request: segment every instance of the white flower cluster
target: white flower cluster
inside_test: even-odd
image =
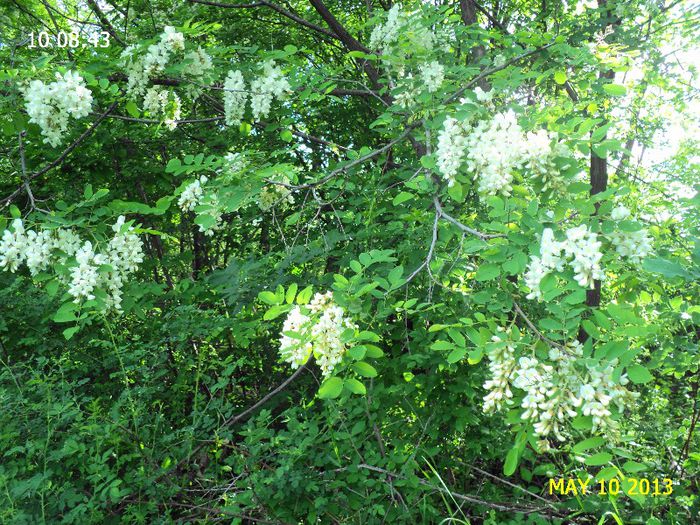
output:
[[[211,57],[206,53],[202,47],[198,47],[196,50],[188,52],[185,56],[186,65],[185,66],[185,74],[193,78],[198,79],[204,77],[209,74],[213,67],[213,63]]]
[[[224,83],[224,102],[225,122],[227,126],[240,125],[244,116],[248,95],[247,91],[245,91],[245,82],[242,73],[237,71],[230,71],[227,76]]]
[[[436,151],[437,158],[436,163],[438,168],[450,187],[454,185],[457,173],[462,164],[467,153],[467,134],[466,132],[467,126],[463,123],[452,117],[448,116],[445,121],[442,129],[438,135],[437,152]]]
[[[648,236],[646,230],[642,229],[632,232],[619,230],[610,234],[610,238],[618,254],[629,259],[633,264],[638,264],[651,253],[651,240]],[[611,219],[615,221],[620,221],[629,218],[631,213],[626,207],[620,205],[612,210],[611,215]]]
[[[182,210],[184,212],[193,211],[195,207],[202,203],[203,191],[202,186],[208,182],[208,178],[203,175],[201,177],[188,185],[185,188],[181,194],[178,201],[178,205]]]
[[[128,76],[127,93],[133,97],[139,97],[144,95],[149,82],[154,76],[163,72],[175,53],[184,51],[185,45],[184,35],[170,26],[166,26],[157,43],[151,44],[143,56],[136,56],[137,46],[129,46],[122,52],[122,58],[125,59]]]
[[[183,212],[193,211],[199,206],[205,208],[197,212],[198,217],[205,217],[205,220],[199,220],[199,231],[210,237],[223,226],[222,218],[223,214],[223,210],[216,193],[204,194],[203,186],[210,180],[204,174],[184,188],[178,200],[178,205]]]
[[[491,90],[485,93],[482,88],[477,86],[473,90],[478,102],[488,103],[492,101],[496,91]]]
[[[383,53],[391,52],[393,46],[401,41],[411,53],[418,53],[432,50],[435,46],[437,38],[435,34],[421,22],[419,15],[400,11],[399,5],[395,4],[388,12],[386,21],[375,26],[371,32],[369,44],[371,49],[375,49]]]
[[[269,112],[273,99],[282,97],[292,90],[289,83],[282,73],[281,69],[271,59],[262,63],[262,75],[256,78],[251,84],[251,108],[254,120],[266,117]]]
[[[290,204],[294,204],[294,198],[290,189],[280,184],[267,184],[259,193],[257,201],[258,207],[264,212],[270,210],[272,207],[281,202],[286,202]],[[285,175],[276,177],[277,181],[284,184],[290,184],[291,180]]]
[[[45,142],[55,147],[62,143],[62,136],[67,131],[69,117],[80,119],[90,114],[93,99],[91,91],[86,87],[83,79],[77,72],[69,71],[63,75],[56,73],[56,81],[46,84],[39,80],[32,80],[25,92],[25,108],[30,118],[29,122],[39,125]]]
[[[483,386],[489,392],[484,398],[483,409],[485,413],[494,412],[502,410],[513,397],[510,385],[515,376],[516,361],[515,360],[515,349],[513,345],[497,334],[492,337],[492,342],[496,343],[490,354],[489,367],[491,378],[486,381]],[[499,331],[503,330],[499,326]]]
[[[443,65],[436,61],[433,61],[423,64],[420,68],[421,79],[425,86],[428,92],[432,93],[437,91],[441,86],[444,80],[445,74],[445,69]]]
[[[262,73],[250,83],[250,103],[253,119],[258,120],[266,117],[271,109],[271,105],[275,98],[282,99],[292,91],[289,82],[280,69],[273,60],[267,60],[261,64]],[[224,84],[224,99],[225,121],[227,125],[239,125],[245,112],[246,103],[248,98],[248,93],[245,88],[245,81],[240,71],[229,71]]]
[[[151,44],[142,56],[138,56],[136,46],[130,46],[123,51],[122,57],[125,61],[128,75],[127,92],[134,100],[143,97],[144,110],[161,119],[170,130],[174,130],[181,115],[181,99],[175,91],[156,86],[147,87],[155,76],[164,73],[167,66],[172,65],[175,58],[181,62],[184,76],[195,83],[186,86],[185,95],[192,99],[197,98],[202,90],[195,82],[201,82],[213,69],[212,58],[200,47],[186,53],[184,35],[170,26],[166,26],[157,43]]]
[[[526,298],[542,300],[543,296],[540,287],[541,280],[553,271],[562,272],[567,263],[574,271],[574,278],[581,287],[593,289],[595,280],[602,280],[605,274],[601,266],[602,252],[598,233],[592,232],[585,224],[565,230],[566,240],[557,241],[551,228],[544,229],[540,242],[540,256],[533,256],[524,275],[525,284],[531,290]],[[644,229],[632,232],[624,231],[615,231],[607,235],[619,255],[630,260],[634,264],[639,264],[651,251],[651,241]],[[623,206],[619,206],[611,212],[611,218],[617,221],[626,219],[630,214],[629,210]]]
[[[100,289],[107,292],[105,310],[112,308],[121,312],[122,288],[128,275],[136,271],[143,260],[142,242],[130,226],[125,232],[125,218],[121,215],[112,227],[114,235],[110,240],[104,253],[96,253],[90,240],[83,242],[73,231],[65,229],[48,229],[37,232],[25,229],[21,219],[15,219],[12,224],[12,231],[6,229],[0,242],[0,268],[15,272],[24,261],[33,277],[55,263],[65,265],[74,256],[77,264],[69,269],[70,278],[64,283],[69,285],[68,291],[76,303],[86,300],[96,299],[95,290]],[[58,275],[59,280],[63,281],[62,277]]]
[[[527,133],[527,154],[524,162],[524,166],[531,178],[541,181],[541,191],[552,190],[562,192],[565,188],[565,182],[560,174],[560,170],[565,169],[569,165],[558,168],[555,162],[556,157],[563,157],[570,156],[570,152],[564,144],[558,142],[554,136],[545,130]]]
[[[566,241],[556,241],[552,228],[546,228],[543,232],[540,243],[540,256],[532,256],[524,277],[526,285],[531,291],[526,298],[542,300],[542,293],[540,289],[540,283],[543,278],[554,271],[563,272],[565,263],[569,264],[574,271],[576,280],[581,287],[593,289],[594,281],[604,279],[604,273],[600,265],[602,254],[600,250],[602,244],[598,239],[598,235],[583,225],[566,230]]]
[[[489,354],[491,377],[483,385],[488,392],[484,399],[483,409],[486,413],[504,410],[517,403],[522,408],[521,419],[533,423],[534,432],[543,440],[539,443],[544,450],[548,449],[547,439],[551,434],[560,441],[566,441],[566,423],[578,415],[592,416],[593,430],[615,434],[618,424],[612,417],[611,406],[615,404],[620,412],[624,411],[626,403],[638,396],[626,389],[627,377],[623,374],[617,382],[613,380],[613,371],[618,362],[612,361],[603,365],[590,364],[582,359],[583,347],[577,340],[562,347],[551,347],[547,362],[540,361],[535,357],[522,356],[516,359],[516,345],[500,327],[499,333],[492,337],[492,348]]]
[[[566,231],[566,241],[562,245],[567,257],[572,258],[569,262],[575,273],[574,278],[581,287],[593,289],[595,280],[602,280],[604,277],[604,273],[600,266],[600,261],[602,257],[602,253],[600,249],[603,243],[598,240],[597,234],[589,230],[586,225],[580,225],[577,227],[571,228]]]
[[[475,125],[449,117],[445,121],[443,128],[439,133],[436,154],[438,168],[450,187],[454,182],[457,174],[462,167],[472,173],[481,195],[510,194],[515,171],[524,168],[529,170],[531,175],[545,181],[544,189],[553,186],[553,181],[558,180],[553,160],[554,155],[561,149],[552,147],[553,138],[545,131],[525,133],[518,124],[516,116],[512,110],[496,114],[491,120],[481,120]],[[488,100],[490,95],[480,90],[475,92],[478,100]]]
[[[215,232],[220,230],[223,226],[223,216],[224,210],[220,202],[216,193],[211,193],[204,198],[203,202],[204,210],[198,213],[199,220],[203,217],[205,220],[199,224],[199,231],[210,237],[214,235]]]
[[[181,116],[181,101],[178,95],[173,91],[164,89],[159,86],[152,86],[146,92],[143,102],[144,111],[148,112],[151,115],[160,118],[169,130],[174,130],[177,126],[177,122]]]
[[[341,361],[347,349],[346,345],[341,339],[342,333],[348,329],[356,330],[357,326],[345,314],[344,309],[333,302],[332,292],[316,293],[308,305],[304,307],[296,305],[289,313],[284,322],[280,342],[280,353],[282,357],[294,369],[306,363],[312,352],[325,377],[330,376],[335,368]]]
[[[34,276],[47,268],[52,262],[51,258],[57,255],[59,263],[65,262],[65,256],[74,256],[80,245],[80,239],[70,230],[63,229],[43,230],[37,233],[33,230],[25,230],[22,219],[16,219],[11,224],[12,230],[5,230],[0,241],[0,268],[13,272],[17,271],[22,263],[26,263],[31,275]]]

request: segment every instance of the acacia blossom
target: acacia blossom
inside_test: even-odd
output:
[[[555,158],[566,153],[565,148],[557,143],[554,137],[544,130],[526,133],[521,129],[513,110],[495,114],[493,118],[472,123],[459,121],[452,117],[447,117],[439,134],[436,152],[438,169],[450,187],[454,184],[456,175],[462,170],[471,174],[481,195],[510,195],[515,172],[523,170],[531,177],[542,183],[542,191],[549,189],[562,189],[562,180],[555,162]],[[478,101],[489,102],[493,95],[493,91],[486,93],[477,87],[474,91]]]
[[[69,118],[80,119],[88,115],[91,111],[93,98],[91,92],[86,86],[82,77],[77,72],[69,71],[64,74],[56,73],[54,82],[46,84],[40,80],[32,80],[25,92],[25,108],[30,118],[29,122],[37,124],[40,128],[45,142],[55,147],[61,144],[68,127]]]
[[[256,120],[266,117],[270,111],[272,102],[275,98],[279,99],[283,97],[291,91],[291,87],[281,70],[272,60],[268,60],[262,63],[262,73],[252,81],[250,86],[251,94],[250,100],[253,117]]]
[[[436,61],[434,61],[423,64],[420,68],[421,79],[428,92],[432,93],[437,91],[441,86],[445,77],[445,69],[443,65]]]
[[[114,234],[106,246],[105,253],[100,253],[91,241],[83,241],[71,230],[60,228],[55,229],[25,230],[22,219],[15,219],[12,224],[12,231],[6,229],[0,241],[0,268],[14,272],[18,270],[21,264],[25,263],[31,275],[35,276],[55,264],[63,266],[69,265],[67,281],[61,273],[56,274],[58,281],[68,286],[68,292],[76,303],[93,300],[97,297],[95,290],[99,289],[107,293],[102,310],[114,309],[121,312],[122,288],[129,275],[138,270],[139,265],[143,260],[142,242],[132,227],[125,227],[125,217],[120,216],[112,227]]]
[[[628,403],[639,396],[625,388],[629,381],[624,373],[617,382],[613,381],[613,373],[617,364],[616,360],[600,365],[582,359],[584,347],[576,340],[563,345],[550,346],[548,361],[542,361],[532,355],[517,356],[518,346],[501,327],[493,337],[489,354],[490,377],[483,385],[487,391],[482,408],[486,413],[507,410],[517,404],[522,410],[519,418],[532,424],[534,432],[540,439],[540,447],[545,450],[549,449],[548,437],[553,436],[560,441],[567,441],[567,423],[580,414],[592,416],[593,429],[614,436],[619,426],[611,410],[613,403],[621,413]]]
[[[312,353],[321,369],[324,377],[330,376],[335,368],[342,360],[348,346],[341,340],[342,333],[348,329],[356,330],[357,326],[345,314],[344,309],[333,302],[331,291],[324,293],[316,293],[307,306],[295,306],[289,313],[285,319],[280,337],[280,355],[294,369],[306,363]]]
[[[639,264],[652,252],[651,241],[645,229],[640,229],[636,231],[626,231],[620,230],[612,232],[609,236],[618,254],[628,259],[634,264]],[[611,219],[618,222],[624,220],[631,216],[631,212],[625,206],[618,206],[611,211]]]
[[[227,126],[240,125],[244,116],[246,104],[248,98],[248,94],[245,90],[245,82],[242,73],[237,71],[229,71],[224,83],[224,102],[225,122]]]

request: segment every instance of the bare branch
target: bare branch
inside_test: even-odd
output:
[[[114,102],[111,106],[94,121],[87,130],[86,130],[54,160],[38,171],[30,175],[26,179],[28,182],[44,174],[62,163],[70,154],[74,150],[85,140],[92,134],[99,125],[117,106],[119,102]],[[25,185],[22,185],[9,196],[1,200],[2,205],[0,209],[5,207],[23,191]]]
[[[191,2],[210,6],[235,9],[242,9],[262,7],[266,7],[273,10],[305,27],[313,30],[334,39],[340,38],[335,33],[313,23],[286,9],[267,0],[261,0],[256,2],[244,4],[232,4],[219,2],[208,0],[190,0]]]
[[[434,205],[437,212],[444,219],[453,224],[463,231],[484,240],[495,238],[502,238],[506,236],[503,234],[489,234],[478,231],[465,225],[445,212],[444,211],[437,197],[434,197]]]

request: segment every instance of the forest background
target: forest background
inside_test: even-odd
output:
[[[700,332],[699,3],[674,0],[643,1],[473,0],[390,3],[384,0],[175,1],[155,0],[3,0],[0,5],[0,430],[0,523],[610,523],[685,524],[698,522]],[[589,480],[590,493],[549,494],[549,479]]]

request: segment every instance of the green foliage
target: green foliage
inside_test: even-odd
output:
[[[692,523],[698,513],[700,389],[700,177],[697,134],[681,126],[697,118],[697,71],[686,63],[698,44],[697,8],[682,2],[504,2],[401,3],[394,42],[384,2],[225,3],[152,1],[59,2],[34,0],[0,5],[0,84],[0,234],[11,235],[19,218],[33,232],[71,230],[106,252],[114,235],[132,232],[143,242],[144,259],[123,283],[121,310],[112,308],[110,286],[94,288],[94,298],[76,298],[70,291],[78,263],[76,253],[59,254],[35,273],[22,264],[14,272],[0,254],[0,374],[0,523],[488,523]],[[581,341],[569,375],[587,385],[589,370],[609,370],[611,384],[637,394],[602,419],[579,405],[559,417],[562,435],[541,433],[525,412],[524,394],[514,387],[502,413],[484,413],[495,357],[506,349],[549,365]],[[483,170],[462,164],[448,184],[438,149],[448,116],[469,129],[511,109],[525,133],[548,130],[554,154],[514,166],[510,190],[485,193],[478,184]],[[69,120],[58,147],[49,146],[25,102],[31,81],[51,82],[66,71],[79,71],[93,97],[91,114]],[[561,241],[566,229],[582,224],[598,235],[604,279],[591,288],[578,282],[573,264],[562,264],[539,281],[539,300],[525,279],[547,228]],[[265,60],[273,60],[289,86],[261,117],[249,99],[239,123],[225,125],[226,74],[240,70],[250,94]],[[183,51],[145,81],[167,95],[162,115],[133,92],[125,48],[142,57],[158,44],[167,25],[184,35]],[[335,334],[343,357],[328,374],[321,366],[326,344],[307,327],[287,331],[288,316],[308,313],[318,294],[327,293],[352,323]],[[620,482],[620,494],[549,494],[549,478]],[[639,261],[623,255],[613,239],[648,235],[651,252]],[[310,346],[308,362],[294,369],[279,351],[284,336]],[[672,494],[633,494],[631,478],[673,479]],[[442,65],[444,79],[431,89],[423,68]],[[213,65],[201,76],[192,72],[200,48]],[[102,262],[94,267],[100,277],[114,275],[114,266]],[[41,32],[51,36],[49,45],[30,46]],[[58,45],[75,30],[79,46]],[[496,141],[488,163],[508,146]],[[194,183],[203,193],[186,207]],[[629,216],[614,218],[620,204],[629,208]]]

